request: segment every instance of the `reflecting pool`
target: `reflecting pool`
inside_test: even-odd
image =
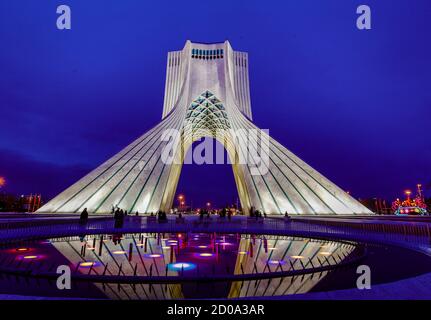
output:
[[[369,247],[356,243],[284,236],[241,234],[194,233],[166,234],[140,233],[136,234],[90,235],[40,240],[4,246],[0,251],[1,274],[12,275],[0,278],[0,291],[10,293],[12,287],[16,294],[107,299],[172,299],[195,298],[229,298],[290,295],[314,291],[353,287],[356,280],[354,270],[356,265],[376,252],[386,252],[388,248]],[[72,290],[58,290],[52,277],[59,265],[69,265],[72,275]],[[25,277],[20,271],[31,270]]]

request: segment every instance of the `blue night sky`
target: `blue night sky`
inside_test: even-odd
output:
[[[0,5],[0,176],[7,178],[6,193],[40,193],[48,197],[54,196],[121,149],[159,121],[162,111],[167,51],[182,49],[186,40],[209,42],[230,41],[234,49],[249,52],[252,108],[255,123],[262,128],[269,128],[271,135],[331,180],[356,197],[383,197],[392,199],[419,182],[431,188],[431,40],[431,2],[427,0],[399,0],[251,1],[220,0],[216,1],[98,1],[45,1],[1,0]],[[184,166],[178,189],[198,206],[208,199],[217,205],[235,201],[236,193],[232,171],[228,165],[198,166]],[[356,27],[356,6],[367,3],[372,8],[372,31],[359,31]],[[60,31],[56,29],[56,6],[68,4],[72,11],[72,30]]]

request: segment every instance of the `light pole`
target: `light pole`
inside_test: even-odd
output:
[[[406,190],[405,193],[407,197],[407,202],[410,207],[410,199],[411,191],[410,190]]]
[[[0,189],[5,186],[6,182],[6,179],[2,176],[0,176]]]
[[[180,212],[185,203],[185,199],[184,195],[180,194],[178,197],[179,206]]]
[[[405,193],[406,194],[408,199],[410,199],[411,190],[410,192],[410,190],[406,190]]]

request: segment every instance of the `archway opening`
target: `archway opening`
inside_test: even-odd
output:
[[[226,150],[220,142],[212,138],[206,137],[205,140],[195,141],[187,151],[184,163],[181,172],[172,207],[175,208],[186,209],[183,211],[196,210],[199,208],[204,208],[212,210],[227,207],[236,208],[241,210],[241,205],[236,184],[233,170]]]

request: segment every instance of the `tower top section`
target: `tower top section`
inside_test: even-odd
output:
[[[194,42],[187,40],[182,50],[169,52],[168,55],[163,113],[163,119],[175,108],[186,108],[198,95],[206,90],[210,90],[227,105],[236,108],[244,114],[248,119],[252,119],[250,96],[248,69],[248,54],[244,52],[233,51],[229,41],[210,43]]]

